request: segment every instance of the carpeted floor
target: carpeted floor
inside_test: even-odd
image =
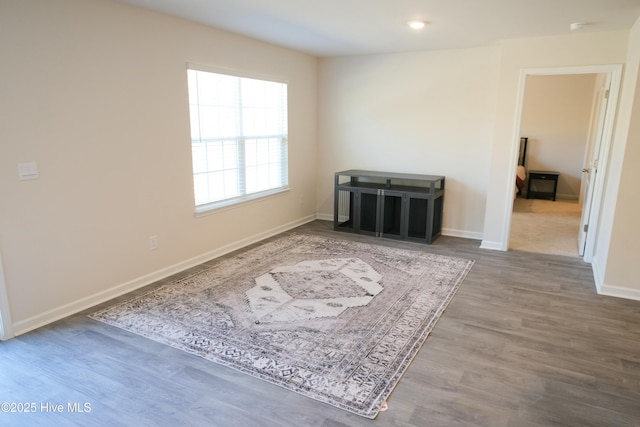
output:
[[[209,268],[129,300],[93,313],[90,317],[200,356],[307,396],[369,418],[374,418],[431,331],[473,264],[470,260],[382,246],[294,233],[221,260]]]
[[[531,252],[578,257],[578,235],[581,216],[581,206],[574,200],[559,199],[554,202],[550,200],[517,198],[514,202],[509,248]]]

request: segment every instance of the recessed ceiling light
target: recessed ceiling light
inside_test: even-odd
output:
[[[408,22],[409,27],[416,30],[421,29],[424,27],[426,23],[423,21],[414,20]]]

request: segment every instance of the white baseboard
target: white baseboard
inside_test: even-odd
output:
[[[640,289],[634,289],[607,284],[603,280],[604,278],[600,271],[598,259],[594,258],[591,263],[597,292],[600,295],[615,297],[640,301]]]
[[[447,228],[443,228],[442,235],[477,240],[482,240],[483,233],[477,232],[473,232],[464,230],[460,230]]]
[[[483,240],[481,243],[480,248],[483,249],[493,250],[500,251],[506,251],[504,250],[502,242],[494,241],[489,241]]]
[[[454,237],[469,238],[467,239],[481,240],[483,235],[482,233],[476,232],[472,232],[464,230],[453,229],[447,228],[443,228],[442,235]],[[334,220],[333,214],[318,213],[316,217],[320,220],[330,221]]]
[[[292,229],[316,219],[332,221],[334,216],[327,214],[311,215],[235,242],[140,277],[98,293],[81,299],[21,321],[6,325],[3,339],[8,339],[25,333],[128,293],[185,270],[278,234]],[[640,290],[618,287],[610,285],[595,283],[598,294],[635,300],[640,300]],[[481,240],[482,235],[478,233],[452,229],[443,229],[443,235]],[[501,242],[481,241],[480,249],[503,250]],[[594,270],[594,277],[599,277]]]
[[[623,288],[605,284],[604,284],[598,289],[598,294],[601,295],[615,297],[640,301],[640,289],[635,289]]]
[[[600,293],[603,285],[602,276],[600,273],[599,264],[599,260],[596,256],[591,259],[591,266],[593,274],[596,290],[599,295]]]
[[[148,274],[90,296],[81,299],[30,318],[16,322],[12,325],[14,336],[20,335],[110,300],[185,270],[247,246],[317,219],[317,215],[310,215],[300,219],[235,242]]]
[[[591,263],[596,290],[599,295],[615,297],[640,301],[640,289],[634,289],[616,286],[604,283],[603,280],[603,276],[601,273],[599,259],[594,257]]]
[[[578,196],[577,195],[567,194],[556,194],[556,199],[571,200],[576,201],[578,200]]]
[[[329,221],[333,221],[334,219],[333,214],[318,213],[316,216],[317,219],[322,220]]]

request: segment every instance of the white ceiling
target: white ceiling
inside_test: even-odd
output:
[[[640,15],[640,0],[115,0],[120,2],[184,18],[229,31],[319,56],[334,56],[385,53],[480,46],[494,43],[502,39],[570,34],[570,23],[579,22],[589,23],[580,32],[629,29]],[[421,31],[411,31],[405,23],[412,18],[427,21],[428,25]]]

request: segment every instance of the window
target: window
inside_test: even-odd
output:
[[[288,135],[287,84],[214,73],[192,69],[188,69],[188,78],[194,189],[196,211],[202,211],[239,202],[284,190],[288,187]]]

